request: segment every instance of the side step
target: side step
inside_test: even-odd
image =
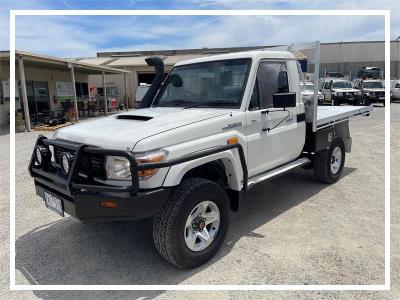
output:
[[[249,190],[259,183],[267,181],[282,175],[298,167],[304,166],[305,165],[311,162],[308,158],[303,157],[284,165],[276,168],[256,176],[249,178],[247,188],[247,190]]]

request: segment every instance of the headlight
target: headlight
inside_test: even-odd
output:
[[[168,153],[164,150],[161,149],[156,151],[138,154],[135,155],[135,158],[139,166],[142,163],[156,162],[160,162],[166,159]],[[149,170],[138,171],[138,175],[140,180],[143,180],[148,178],[156,174],[158,170],[159,169],[147,169]]]
[[[72,157],[70,153],[66,152],[63,152],[61,155],[61,159],[60,166],[62,171],[66,176],[69,173],[72,161]]]
[[[337,95],[338,96],[342,96],[344,94],[342,92],[338,92]]]
[[[121,180],[130,180],[131,178],[130,162],[127,158],[120,156],[107,156],[106,159],[106,169],[107,177],[108,179]]]
[[[356,95],[360,96],[362,94],[361,91],[356,91]]]

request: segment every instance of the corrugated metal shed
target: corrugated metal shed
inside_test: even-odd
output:
[[[96,65],[106,65],[114,59],[109,57],[97,57],[95,58],[83,58],[76,60],[76,61],[88,63]]]
[[[145,62],[145,58],[148,56],[138,56],[134,57],[121,57],[109,63],[108,66],[112,67],[131,66],[139,66],[139,67],[143,66],[147,66],[147,63]]]

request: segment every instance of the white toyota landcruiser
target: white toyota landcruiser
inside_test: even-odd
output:
[[[118,221],[154,217],[153,236],[155,246],[164,259],[181,268],[197,267],[210,259],[222,245],[228,229],[230,210],[237,211],[251,189],[255,186],[299,167],[312,169],[317,179],[326,183],[335,183],[342,173],[346,152],[350,152],[351,144],[348,121],[351,116],[367,114],[371,107],[325,107],[305,106],[301,96],[298,65],[292,53],[276,51],[253,51],[199,58],[178,63],[163,82],[163,61],[156,57],[147,58],[147,63],[156,68],[156,78],[141,102],[140,109],[88,122],[81,123],[58,130],[52,139],[40,136],[37,140],[28,169],[34,180],[37,194],[43,199],[47,207],[62,215],[66,213],[85,222]]]
[[[361,93],[358,89],[354,89],[350,81],[342,79],[335,79],[333,80],[329,80],[324,83],[322,88],[322,92],[326,101],[331,103],[331,105],[339,105],[343,103],[347,103],[355,105],[359,104],[361,97]]]

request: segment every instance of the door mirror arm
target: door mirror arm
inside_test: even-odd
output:
[[[268,114],[274,112],[279,112],[286,111],[287,113],[287,115],[281,120],[271,128],[262,128],[262,132],[269,132],[277,127],[283,122],[290,116],[290,111],[285,108],[282,109],[274,110],[267,110],[269,109],[260,112],[263,114]]]

